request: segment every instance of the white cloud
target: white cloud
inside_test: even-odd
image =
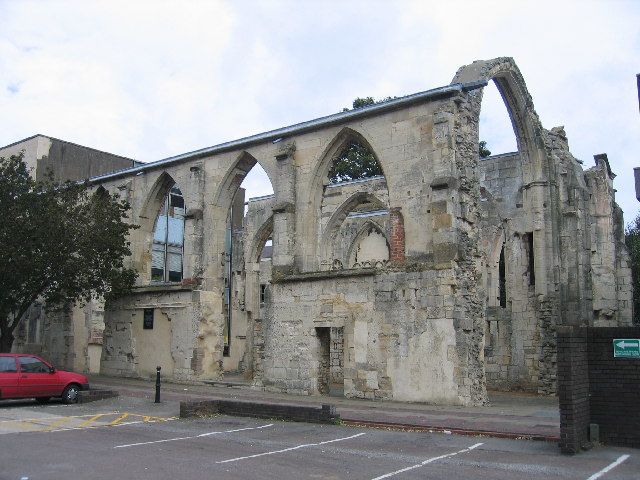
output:
[[[544,126],[565,125],[573,153],[591,166],[593,154],[606,151],[617,174],[618,198],[629,218],[639,208],[633,192],[631,168],[637,165],[640,142],[635,73],[639,73],[640,43],[640,6],[637,2],[399,1],[355,1],[113,2],[9,2],[0,0],[0,112],[0,144],[6,144],[38,132],[143,160],[158,159],[339,111],[358,96],[399,96],[448,84],[458,67],[476,59],[513,56],[523,72]],[[500,145],[505,126],[503,107],[487,98],[483,112],[484,126],[493,126]]]

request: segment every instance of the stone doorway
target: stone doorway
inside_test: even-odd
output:
[[[331,396],[344,396],[344,376],[343,369],[344,347],[344,332],[343,327],[316,327],[316,334],[319,346],[318,359],[318,382],[317,389],[319,394]]]

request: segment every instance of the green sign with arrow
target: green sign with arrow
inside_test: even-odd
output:
[[[640,358],[640,339],[614,339],[613,344],[614,358]]]

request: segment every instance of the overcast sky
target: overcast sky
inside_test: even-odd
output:
[[[401,96],[449,84],[458,67],[478,59],[513,56],[525,78],[544,127],[565,126],[573,154],[591,168],[594,154],[606,152],[617,177],[614,181],[627,223],[640,209],[634,193],[632,168],[640,165],[640,117],[635,75],[640,72],[640,1],[519,2],[463,1],[262,1],[194,2],[90,1],[0,1],[0,146],[40,133],[144,161],[152,161],[340,111],[359,96]],[[495,154],[513,149],[515,144],[505,110],[496,92],[489,92],[483,104],[481,136]],[[257,174],[248,185],[254,196],[270,191]]]

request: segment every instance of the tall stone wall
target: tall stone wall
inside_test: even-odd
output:
[[[501,58],[464,66],[449,86],[358,110],[338,114],[181,156],[91,181],[125,197],[132,205],[131,221],[141,226],[130,234],[133,254],[127,261],[141,273],[134,293],[106,307],[102,369],[108,373],[138,376],[149,374],[140,358],[154,347],[169,354],[174,379],[219,379],[227,371],[242,370],[258,387],[298,394],[327,393],[335,383],[341,385],[345,396],[465,404],[486,403],[486,387],[555,392],[556,360],[555,329],[564,323],[624,323],[630,319],[629,274],[608,162],[601,161],[587,173],[570,153],[563,129],[543,129],[521,75],[511,59]],[[150,277],[151,245],[155,221],[166,193],[175,185],[182,191],[186,209],[182,282],[153,284]],[[494,79],[509,109],[520,151],[483,160],[478,159],[478,128],[483,85]],[[259,162],[274,185],[274,196],[250,201],[241,233],[237,233],[231,278],[225,242],[230,207],[245,176]],[[332,163],[345,146],[355,141],[369,149],[379,161],[383,176],[333,185],[327,175]],[[231,281],[232,339],[228,358],[224,356],[225,283]],[[145,309],[156,309],[164,326],[152,340],[140,326]],[[269,260],[260,257],[266,239],[274,243]]]
[[[355,271],[321,277],[300,275],[273,284],[270,315],[266,320],[264,374],[263,383],[267,389],[300,394],[318,393],[322,388],[322,379],[319,374],[322,354],[318,330],[325,328],[342,328],[344,333],[344,359],[343,372],[344,394],[348,397],[443,403],[469,404],[473,395],[482,396],[484,392],[472,392],[475,373],[470,369],[466,352],[468,346],[458,346],[454,324],[454,299],[452,292],[455,288],[452,272],[445,270],[425,272]]]

